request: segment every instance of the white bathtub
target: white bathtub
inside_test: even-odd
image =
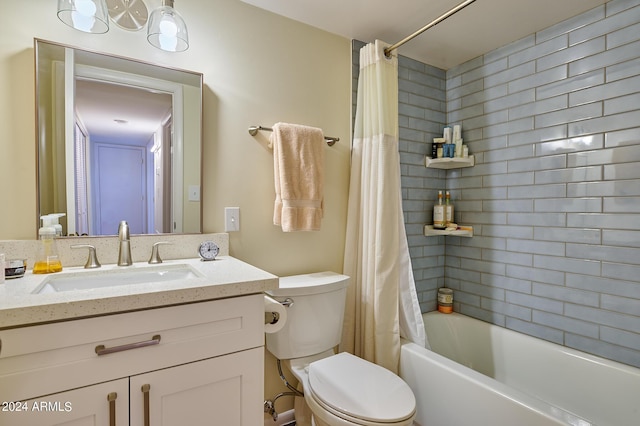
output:
[[[432,351],[410,342],[403,342],[401,350],[400,374],[413,390],[417,403],[416,424],[422,426],[445,426],[490,425],[494,426],[563,425],[640,426],[640,369],[604,359],[519,333],[459,314],[442,314],[436,311],[423,315],[427,335]]]

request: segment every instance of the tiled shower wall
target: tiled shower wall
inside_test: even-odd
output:
[[[399,79],[399,145],[401,166],[403,206],[407,234],[416,288],[422,311],[426,312],[436,309],[437,288],[444,286],[445,244],[444,237],[428,238],[424,237],[424,224],[432,222],[432,212],[438,189],[444,190],[446,186],[446,171],[425,168],[425,155],[430,155],[432,139],[441,135],[446,122],[446,112],[445,72],[440,69],[400,56],[398,69]]]
[[[462,125],[465,142],[477,159],[476,167],[448,172],[446,183],[454,198],[458,222],[475,226],[472,239],[450,238],[445,243],[445,284],[455,290],[456,309],[469,315],[564,345],[640,367],[640,0],[616,0],[447,71],[447,122]]]
[[[455,290],[455,310],[537,337],[640,367],[640,0],[616,0],[446,71],[400,56],[399,61],[399,111],[403,204],[416,285],[423,312],[435,309],[437,288],[446,285]],[[476,157],[476,167],[446,172],[423,167],[433,137],[440,135],[445,124],[462,124],[465,142]],[[439,188],[451,190],[458,223],[474,226],[474,238],[422,236],[422,225],[431,222],[431,209]],[[359,42],[354,42],[354,74],[357,78]]]

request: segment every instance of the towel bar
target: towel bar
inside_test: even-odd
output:
[[[268,131],[272,132],[273,130],[272,128],[261,126],[249,126],[248,131],[251,136],[255,136],[258,132],[259,131]],[[334,144],[340,140],[339,138],[326,136],[324,138],[329,146],[333,146]]]

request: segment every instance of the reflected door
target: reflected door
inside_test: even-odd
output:
[[[138,234],[145,233],[146,227],[145,190],[146,186],[145,171],[145,155],[144,148],[133,146],[125,146],[109,144],[95,143],[95,166],[96,222],[95,227],[97,235],[112,235],[117,234],[119,222],[123,220],[127,220],[131,234]]]

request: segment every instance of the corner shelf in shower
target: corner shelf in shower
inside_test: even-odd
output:
[[[424,225],[424,236],[443,236],[449,235],[463,237],[473,237],[473,228],[470,226],[464,226],[465,229],[449,230],[450,231],[444,230],[434,229],[432,225]]]
[[[475,163],[473,154],[468,157],[440,158],[434,159],[430,157],[425,157],[425,165],[427,168],[448,169],[460,168],[469,167],[473,167]]]

